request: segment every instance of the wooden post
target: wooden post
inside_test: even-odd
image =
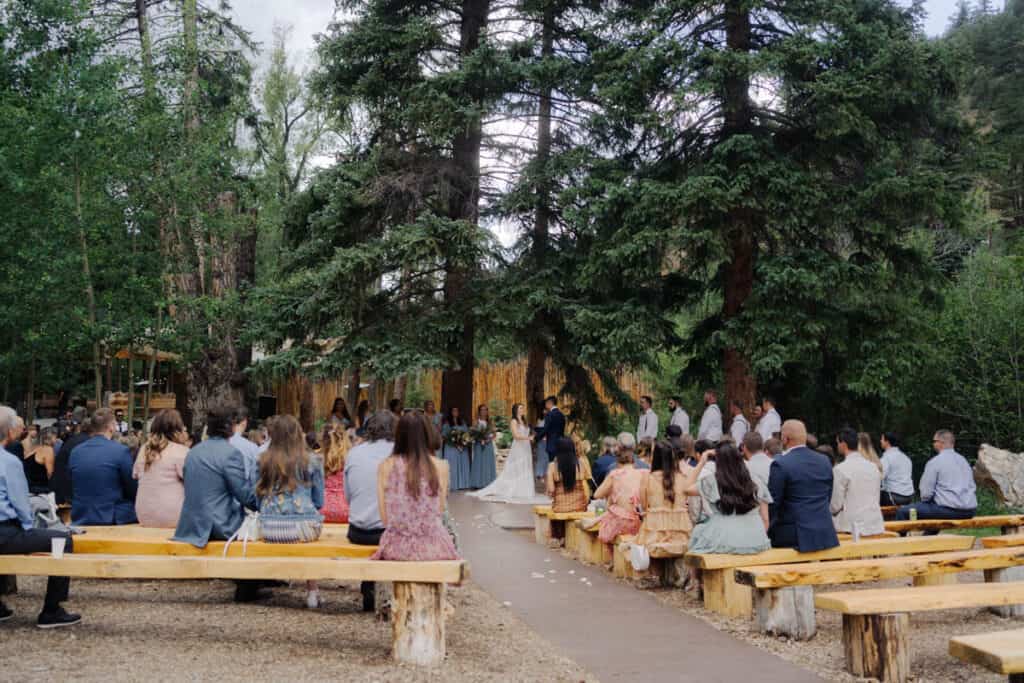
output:
[[[547,545],[551,537],[551,523],[549,518],[545,515],[534,512],[535,530],[535,542],[541,545]]]
[[[852,675],[870,678],[876,678],[882,683],[903,683],[909,678],[910,670],[907,637],[909,618],[907,613],[864,615],[843,614],[843,638],[847,667]]]
[[[393,643],[393,655],[396,661],[423,666],[434,666],[443,664],[446,654],[445,601],[445,585],[438,583],[419,583],[395,582],[393,588],[392,617]]]
[[[380,621],[387,621],[391,615],[392,604],[394,597],[393,583],[386,581],[378,581],[374,583],[375,607],[375,616]]]
[[[808,640],[816,634],[816,624],[813,586],[792,586],[771,589],[754,589],[753,594],[754,606],[758,627],[761,632],[790,637],[796,640]]]
[[[685,564],[683,557],[669,557],[665,558],[652,558],[652,569],[657,568],[659,580],[662,586],[669,587],[682,588],[688,576],[688,569]]]
[[[752,588],[736,583],[733,567],[724,569],[702,570],[702,577],[705,609],[730,617],[750,617],[752,610]]]
[[[1024,581],[1024,566],[1015,566],[999,569],[992,569],[984,570],[984,578],[985,582],[996,583],[1002,583]],[[1006,618],[1015,617],[1024,617],[1024,605],[1019,604],[1015,605],[993,606],[988,608],[990,612]]]
[[[958,583],[958,577],[956,573],[932,573],[913,576],[913,586],[918,587],[929,586],[948,585]]]
[[[565,549],[571,553],[575,557],[579,556],[581,545],[581,540],[580,538],[583,533],[575,520],[564,522],[565,538]]]

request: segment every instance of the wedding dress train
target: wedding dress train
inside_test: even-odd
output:
[[[536,493],[533,469],[533,455],[529,439],[530,429],[513,421],[511,428],[514,440],[509,456],[501,473],[489,486],[468,494],[486,501],[525,504],[550,504],[550,499],[543,495]]]

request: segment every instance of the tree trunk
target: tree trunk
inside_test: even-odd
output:
[[[351,371],[349,378],[347,396],[346,400],[353,420],[357,419],[357,411],[360,392],[361,374],[361,370],[359,366],[355,366]]]
[[[878,679],[882,683],[904,683],[910,676],[908,645],[909,614],[905,613],[892,614],[862,615],[844,614],[842,618],[843,630],[843,641],[848,671],[856,676]]]
[[[315,425],[313,386],[312,381],[304,377],[300,378],[301,384],[301,389],[299,419],[300,424],[303,430],[307,432],[312,431]]]
[[[724,266],[724,294],[723,317],[725,326],[741,314],[744,305],[752,293],[756,253],[755,234],[761,227],[762,217],[749,209],[738,205],[728,212],[726,238],[729,259]],[[753,107],[750,98],[750,78],[745,66],[735,64],[736,60],[723,81],[723,110],[724,114],[723,139],[738,135],[751,134],[753,127]],[[727,400],[741,400],[745,410],[749,410],[756,398],[756,381],[752,374],[747,349],[725,348],[723,362]],[[727,50],[745,54],[751,50],[751,25],[749,5],[741,0],[731,0],[725,4],[725,29]],[[740,175],[745,161],[737,153],[726,161],[734,175]]]
[[[152,399],[155,376],[155,370],[158,360],[158,353],[160,337],[162,325],[162,307],[158,306],[156,328],[154,334],[152,353],[148,366],[147,373],[147,379],[146,402],[144,406],[143,423],[143,432],[148,437],[150,410]]]
[[[435,666],[443,663],[446,655],[445,600],[445,584],[395,582],[393,589],[392,616],[393,638],[393,656],[399,662],[423,666]]]
[[[128,349],[128,391],[128,401],[126,415],[128,425],[130,430],[133,423],[134,415],[135,392],[134,379],[135,381],[134,370],[134,358],[133,360],[134,345],[129,344]]]
[[[76,160],[74,168],[74,190],[75,214],[82,258],[83,275],[85,283],[87,311],[90,333],[93,338],[92,350],[93,362],[94,394],[97,408],[102,407],[102,387],[103,389],[101,362],[100,343],[96,336],[97,332],[96,327],[97,318],[96,311],[96,301],[91,272],[87,239],[82,212],[81,187],[81,174]]]
[[[35,399],[36,367],[34,354],[30,354],[26,395],[25,416],[25,423],[32,424],[35,418]]]

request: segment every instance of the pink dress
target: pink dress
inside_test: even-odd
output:
[[[641,525],[641,520],[636,510],[640,497],[641,489],[645,486],[649,471],[625,467],[616,469],[607,475],[607,479],[612,479],[612,490],[609,496],[607,512],[600,518],[599,541],[611,545],[619,535],[637,535]]]
[[[185,496],[183,480],[183,469],[188,450],[183,444],[169,443],[147,470],[145,466],[145,446],[140,453],[133,468],[133,475],[139,482],[135,506],[136,513],[140,526],[159,528],[176,528]]]
[[[324,505],[320,511],[324,516],[326,523],[347,523],[349,516],[349,506],[345,497],[344,486],[344,468],[326,477],[325,486]]]
[[[460,559],[450,535],[443,525],[438,495],[429,496],[429,485],[426,477],[421,477],[419,496],[415,498],[409,495],[406,479],[406,459],[394,458],[385,488],[386,529],[381,538],[377,552],[371,558],[377,560],[419,561]]]

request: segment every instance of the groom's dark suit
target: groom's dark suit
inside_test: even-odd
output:
[[[538,431],[538,438],[546,438],[546,444],[545,449],[549,457],[549,461],[554,458],[557,448],[557,441],[565,436],[565,416],[555,407],[545,416],[543,425]]]

